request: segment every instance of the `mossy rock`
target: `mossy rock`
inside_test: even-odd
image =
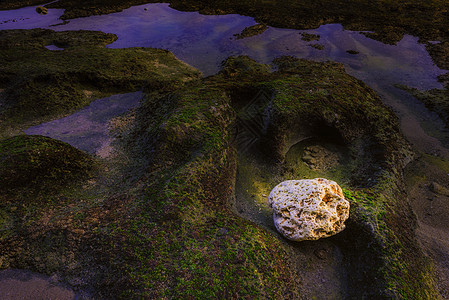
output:
[[[43,47],[52,44],[64,49],[83,48],[90,48],[92,47],[103,48],[108,44],[112,43],[117,40],[117,36],[113,34],[100,32],[101,31],[88,31],[84,30],[55,32],[47,29],[33,29],[29,30],[3,30],[0,34],[0,50],[15,49],[25,49],[44,50]]]
[[[288,258],[288,251],[282,248],[282,242],[264,230],[235,215],[228,207],[228,200],[232,195],[235,177],[236,157],[232,142],[232,126],[235,116],[225,90],[205,84],[191,84],[169,95],[149,95],[137,114],[135,128],[127,138],[127,148],[132,157],[146,157],[146,162],[143,177],[146,186],[139,212],[128,229],[120,233],[113,239],[124,239],[133,245],[133,251],[126,251],[128,266],[126,270],[117,264],[117,272],[124,272],[127,278],[132,278],[133,287],[122,288],[122,297],[178,298],[259,297],[277,298],[285,296],[297,299],[299,283],[294,269],[285,269],[283,265]],[[133,230],[142,226],[147,228],[143,234],[135,237]],[[163,286],[159,286],[158,282],[163,282]],[[128,172],[135,172],[135,167]]]
[[[48,3],[44,0],[21,0],[19,1],[4,1],[0,3],[0,10],[8,10],[15,9],[23,7]]]
[[[271,67],[269,65],[265,64],[258,63],[252,59],[248,56],[241,56],[237,57],[230,57],[222,62],[222,68],[218,74],[231,77],[237,77],[235,76],[242,77],[249,76],[247,80],[252,78],[255,76],[268,75]]]
[[[363,83],[345,73],[342,64],[312,62],[289,57],[276,60],[278,71],[270,72],[269,66],[259,64],[247,57],[233,57],[226,60],[222,73],[184,84],[174,91],[149,92],[136,112],[129,130],[119,143],[127,164],[114,175],[123,188],[112,196],[103,192],[105,199],[99,199],[97,194],[88,197],[76,195],[61,198],[47,212],[41,206],[21,212],[6,206],[3,223],[9,224],[8,237],[0,246],[5,255],[6,264],[34,269],[35,253],[54,266],[49,271],[58,271],[68,278],[75,278],[89,269],[88,283],[98,298],[239,298],[295,298],[308,297],[298,275],[303,267],[292,259],[300,246],[285,241],[267,226],[259,225],[243,218],[233,209],[231,199],[236,196],[235,186],[239,155],[235,139],[236,124],[242,110],[258,115],[268,113],[261,131],[270,150],[262,159],[276,172],[281,172],[285,152],[301,130],[320,129],[309,133],[341,143],[344,149],[351,148],[361,171],[377,179],[367,187],[352,180],[344,191],[352,206],[348,228],[332,240],[341,250],[350,278],[345,281],[349,296],[355,298],[400,298],[433,299],[432,278],[414,238],[415,221],[401,189],[401,172],[409,154],[393,113],[382,104],[378,96]],[[70,256],[76,260],[76,268],[64,268],[64,259],[56,261],[53,257]],[[62,251],[57,251],[40,246],[46,240]],[[12,243],[15,232],[19,234],[23,246]],[[260,91],[264,96],[261,102],[256,101]],[[133,178],[124,183],[122,178]],[[54,182],[51,174],[47,181]],[[46,270],[44,265],[36,270]]]
[[[92,174],[95,163],[91,156],[73,147],[66,143],[43,136],[35,136],[22,135],[0,140],[0,186],[3,192],[8,192],[21,189],[26,188],[38,191],[52,189],[56,189],[70,183],[89,178]]]
[[[48,13],[48,9],[47,8],[42,6],[38,6],[37,8],[36,6],[36,11],[38,14],[45,15]]]
[[[310,42],[311,41],[319,41],[320,39],[320,35],[315,34],[311,34],[304,32],[302,33],[301,34],[301,40]]]
[[[172,90],[188,81],[200,79],[201,73],[192,67],[180,61],[170,51],[150,48],[106,49],[105,45],[117,39],[114,35],[97,32],[80,31],[76,32],[56,32],[49,30],[35,29],[37,30],[16,30],[0,32],[0,62],[3,71],[0,77],[0,88],[4,89],[0,96],[4,105],[0,111],[1,127],[12,126],[22,126],[45,121],[76,111],[97,98],[108,95],[140,90],[144,87],[151,90]],[[54,44],[64,48],[64,51],[50,51],[44,47],[50,44]]]
[[[383,106],[378,96],[362,82],[346,74],[341,64],[312,62],[289,57],[277,59],[278,72],[270,72],[266,65],[259,64],[247,57],[232,57],[223,62],[223,69],[218,75],[205,78],[202,83],[188,85],[172,94],[159,96],[150,95],[141,108],[127,146],[134,155],[147,157],[146,168],[142,175],[146,183],[144,208],[134,226],[144,226],[152,232],[133,240],[138,245],[146,245],[145,239],[151,239],[151,253],[159,253],[151,259],[152,270],[135,263],[126,271],[119,269],[138,278],[150,278],[149,283],[139,279],[133,282],[141,289],[127,289],[127,295],[159,297],[182,297],[189,295],[213,297],[224,291],[222,287],[227,286],[227,295],[245,295],[257,297],[277,297],[290,290],[288,297],[299,297],[302,292],[293,279],[296,275],[293,265],[286,271],[285,266],[290,248],[263,227],[252,225],[252,235],[248,235],[249,227],[228,208],[229,200],[233,195],[233,185],[237,163],[233,134],[239,109],[248,108],[242,103],[251,104],[251,111],[268,112],[269,118],[262,142],[268,153],[265,157],[274,168],[283,160],[286,150],[301,130],[356,148],[360,145],[357,160],[359,173],[376,179],[371,182],[351,180],[352,190],[345,190],[353,205],[353,216],[344,233],[332,240],[343,250],[349,272],[356,274],[347,283],[350,288],[349,295],[355,297],[395,297],[400,295],[422,297],[433,294],[433,283],[431,277],[420,286],[429,270],[413,237],[414,219],[404,196],[398,192],[401,188],[400,171],[410,157],[408,145],[401,136],[396,118],[390,109]],[[257,248],[240,248],[218,242],[217,234],[237,245],[261,245],[253,240],[262,233],[267,232],[264,243],[268,249],[278,249],[272,252]],[[253,101],[260,90],[272,96],[255,106]],[[133,251],[128,261],[145,257],[147,249]],[[221,266],[226,265],[232,266],[234,259],[244,264],[244,269],[230,267],[224,272]],[[253,269],[265,270],[258,275],[261,283],[256,284],[251,273]],[[246,283],[238,284],[231,280],[236,275]],[[130,231],[119,238],[128,239],[133,235]],[[165,286],[161,287],[156,283],[162,280]],[[162,231],[158,229],[161,224],[167,229]],[[209,257],[220,257],[219,262]],[[282,282],[281,277],[291,279]]]
[[[247,27],[239,34],[235,34],[233,35],[237,38],[235,39],[241,39],[250,37],[255,36],[261,34],[268,29],[268,28],[269,27],[264,24],[258,24],[251,26]]]

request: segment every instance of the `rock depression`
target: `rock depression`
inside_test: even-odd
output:
[[[279,184],[273,189],[269,195],[268,200],[270,206],[273,210],[273,217],[274,223],[277,229],[283,236],[292,241],[315,240],[337,234],[345,228],[344,222],[349,216],[349,202],[345,200],[341,188],[336,182],[321,178],[316,179],[298,180],[291,180],[285,181]]]

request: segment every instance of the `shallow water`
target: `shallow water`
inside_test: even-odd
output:
[[[62,23],[53,17],[62,15],[62,10],[50,9],[48,15],[41,16],[35,12],[35,6],[11,11],[0,11],[0,22],[16,17],[31,18],[25,21],[0,25],[0,30],[9,29],[46,27],[57,31],[70,30],[97,30],[118,35],[118,40],[107,47],[114,48],[141,47],[151,47],[167,49],[173,52],[176,56],[199,69],[206,75],[211,75],[217,72],[222,61],[232,55],[247,55],[261,62],[269,63],[273,58],[283,55],[290,55],[317,60],[332,60],[344,63],[354,75],[363,80],[367,77],[388,83],[401,83],[424,89],[442,86],[437,82],[436,76],[445,72],[434,65],[423,44],[418,44],[418,38],[407,35],[396,45],[389,45],[367,38],[360,32],[344,30],[340,24],[331,24],[323,25],[316,29],[303,31],[270,27],[260,35],[237,40],[234,35],[239,33],[246,27],[256,24],[253,18],[234,14],[224,15],[202,15],[196,12],[182,12],[172,9],[165,3],[135,6],[118,13],[74,19],[67,24],[52,27],[48,25]],[[309,42],[301,40],[300,32],[319,34],[321,40]],[[309,46],[311,44],[322,44],[325,50],[319,50]],[[355,55],[347,53],[347,49],[361,52]]]
[[[202,15],[196,12],[181,12],[173,9],[164,3],[135,6],[118,13],[70,20],[68,24],[52,27],[48,25],[61,23],[53,18],[63,12],[59,10],[50,10],[47,16],[38,16],[33,7],[10,11],[0,12],[0,22],[12,17],[30,19],[18,22],[1,24],[0,29],[46,27],[59,31],[68,30],[97,30],[116,34],[119,40],[107,46],[111,48],[140,47],[151,47],[167,49],[173,52],[177,57],[202,71],[204,75],[211,75],[218,71],[223,60],[232,55],[248,55],[260,62],[269,63],[273,58],[283,55],[289,55],[321,61],[332,60],[343,63],[348,73],[362,80],[373,88],[382,96],[385,103],[393,108],[401,120],[404,133],[420,150],[429,153],[435,148],[442,148],[436,153],[443,153],[442,144],[449,144],[449,135],[444,128],[443,124],[435,114],[431,113],[418,101],[393,87],[394,84],[403,84],[421,89],[442,88],[441,84],[437,81],[437,76],[446,72],[435,66],[424,45],[418,43],[418,38],[408,35],[395,45],[387,45],[368,38],[360,32],[344,30],[340,24],[331,24],[323,25],[316,29],[302,31],[269,27],[264,33],[248,38],[236,39],[234,35],[239,33],[246,27],[256,24],[253,18],[234,14],[224,15]],[[308,42],[301,40],[301,31],[320,35],[319,41]],[[319,44],[324,46],[323,50],[314,49],[310,44]],[[348,54],[346,50],[357,50],[359,54]]]
[[[36,6],[32,6],[13,10],[0,11],[0,30],[17,29],[23,29],[44,28],[54,24],[57,24],[63,22],[58,18],[63,15],[64,9],[48,9],[48,13],[44,15],[41,15],[36,12]]]
[[[94,153],[101,157],[109,156],[110,146],[112,139],[109,134],[109,123],[113,118],[122,114],[137,106],[142,98],[142,92],[129,93],[116,95],[100,99],[94,101],[88,106],[70,116],[28,128],[25,133],[31,135],[41,135],[51,137],[66,142],[77,148],[85,151],[89,153]]]
[[[56,51],[60,51],[65,49],[63,48],[61,48],[57,46],[52,44],[53,45],[48,45],[44,47],[47,48],[49,50]]]
[[[246,27],[256,24],[253,18],[234,14],[224,15],[202,15],[196,12],[182,12],[172,9],[166,4],[148,4],[129,8],[119,13],[75,19],[64,25],[54,27],[53,30],[96,30],[117,34],[118,40],[107,47],[114,48],[137,47],[151,47],[167,49],[171,51],[179,58],[199,69],[206,75],[211,75],[217,72],[222,61],[232,55],[248,55],[260,62],[269,63],[273,58],[283,55],[290,55],[317,60],[332,60],[344,63],[354,75],[363,80],[366,77],[373,78],[384,83],[401,83],[424,89],[441,87],[435,77],[445,72],[434,65],[423,44],[418,44],[418,38],[407,35],[396,45],[387,45],[368,38],[359,32],[344,30],[340,24],[329,24],[321,26],[317,29],[303,31],[270,27],[260,35],[237,40],[233,35],[239,33]],[[321,40],[309,42],[301,40],[300,32],[319,34]],[[319,50],[309,46],[311,44],[322,44],[325,50]],[[347,53],[346,50],[356,50],[361,53],[355,55]]]

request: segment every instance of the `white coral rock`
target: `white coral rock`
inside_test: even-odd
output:
[[[349,202],[345,200],[341,188],[336,182],[321,178],[301,180],[291,180],[285,181],[277,185],[271,192],[268,198],[269,205],[273,210],[273,217],[274,223],[278,231],[286,238],[294,241],[313,240],[334,235],[342,231],[345,227],[344,223],[349,216]]]

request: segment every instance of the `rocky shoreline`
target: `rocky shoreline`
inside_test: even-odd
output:
[[[117,155],[109,160],[96,160],[96,171],[86,179],[81,178],[49,191],[41,188],[60,178],[45,167],[42,172],[42,182],[19,185],[13,180],[7,187],[13,190],[3,195],[3,211],[2,268],[21,268],[59,276],[77,289],[94,290],[97,297],[108,298],[112,296],[151,297],[217,296],[256,295],[270,298],[282,295],[289,298],[306,296],[307,292],[298,281],[298,272],[302,272],[289,257],[297,246],[286,243],[265,224],[257,225],[248,221],[233,209],[236,175],[241,165],[238,158],[241,151],[233,141],[236,119],[236,110],[261,90],[271,95],[268,102],[258,103],[258,109],[268,112],[268,118],[258,140],[248,151],[261,152],[262,161],[279,170],[289,148],[305,137],[314,136],[347,145],[355,158],[347,167],[354,168],[345,187],[345,195],[351,203],[352,217],[346,230],[332,241],[343,253],[344,267],[351,275],[341,293],[350,297],[435,294],[435,287],[430,275],[430,269],[413,238],[414,218],[405,197],[396,197],[403,190],[401,171],[404,165],[411,157],[411,152],[400,134],[395,116],[383,105],[373,91],[359,81],[345,74],[342,65],[334,63],[317,63],[286,57],[275,60],[279,71],[269,72],[270,66],[259,64],[245,56],[225,60],[220,74],[202,79],[193,71],[180,63],[174,70],[189,70],[188,78],[175,88],[171,81],[157,89],[147,84],[145,100],[132,119],[117,128],[121,133],[115,144]],[[17,157],[9,139],[4,139],[1,160],[14,162],[3,171],[24,174],[18,168],[43,164],[42,154],[55,152],[47,146],[36,152]],[[55,35],[49,31],[34,31],[35,36]],[[8,51],[17,47],[6,42]],[[283,171],[276,176],[293,176]],[[294,176],[304,176],[298,168]],[[73,33],[74,39],[86,33]],[[74,169],[67,165],[69,175]],[[43,177],[47,169],[50,177]]]
[[[396,116],[366,84],[345,73],[343,65],[331,62],[319,63],[286,56],[274,60],[271,65],[260,64],[246,56],[231,57],[224,61],[220,73],[203,79],[200,72],[180,61],[168,51],[148,48],[106,49],[105,45],[116,39],[115,35],[88,31],[64,32],[37,29],[0,31],[0,48],[2,72],[0,76],[0,233],[1,269],[24,269],[51,276],[94,298],[268,298],[309,299],[313,297],[438,299],[444,292],[444,270],[424,243],[421,222],[427,222],[416,199],[427,187],[427,179],[415,176],[417,172],[438,174],[447,168],[445,160],[437,162],[413,150],[401,134]],[[328,177],[341,183],[344,195],[351,205],[347,228],[337,235],[315,242],[290,243],[274,230],[267,201],[268,192],[282,180]],[[115,119],[112,145],[114,155],[102,158],[84,153],[67,144],[49,138],[18,134],[26,127],[72,113],[100,96],[143,89],[145,98],[136,110]],[[266,6],[255,12],[243,6],[211,7],[201,2],[172,2],[174,7],[206,13],[232,13],[257,14],[263,24],[298,28],[303,26],[274,8]],[[106,9],[101,1],[91,4],[99,9],[83,9],[78,1],[63,1],[47,6],[67,8],[65,18],[115,11],[124,8],[124,4],[112,3]],[[391,29],[400,35],[394,36],[377,27],[379,39],[394,43],[403,32],[415,33],[417,29],[405,21]],[[446,21],[437,17],[423,39],[447,39],[435,29]],[[402,15],[402,7],[389,7],[392,16]],[[46,49],[49,44],[64,48],[63,53]],[[435,184],[446,184],[442,176],[434,176]],[[414,183],[422,184],[421,189],[413,191]],[[329,15],[320,22],[334,20]],[[278,13],[265,14],[267,8]],[[405,168],[418,155],[419,159]]]

